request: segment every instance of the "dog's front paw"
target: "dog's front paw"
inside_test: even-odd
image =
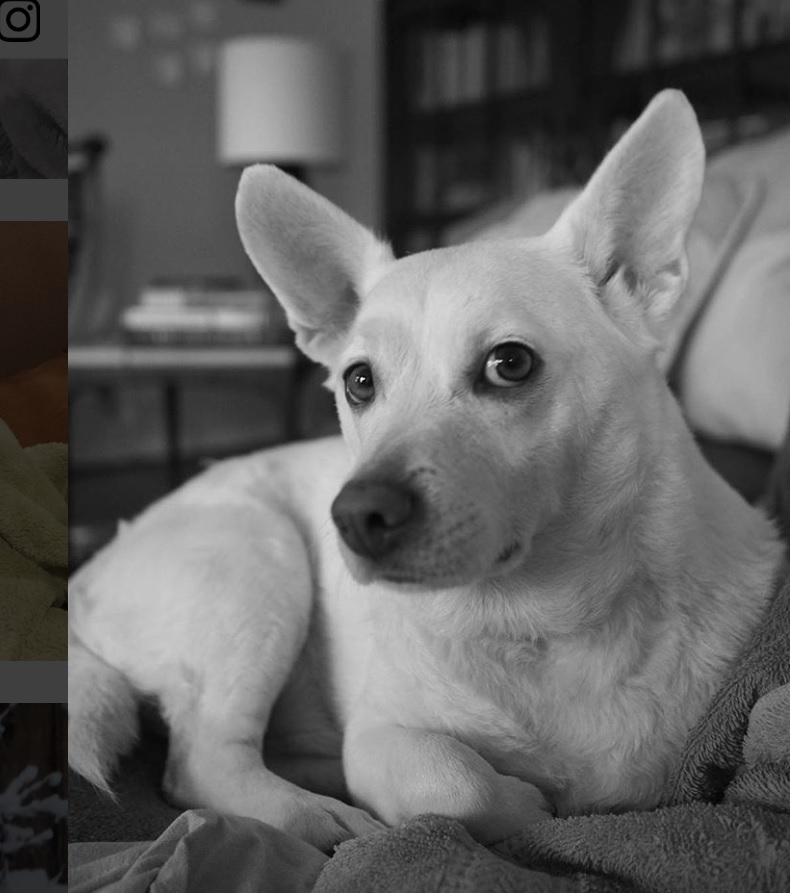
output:
[[[495,795],[487,805],[486,813],[476,817],[474,824],[468,824],[468,829],[473,836],[482,843],[489,845],[503,840],[521,831],[525,826],[548,818],[552,818],[554,814],[551,805],[535,785],[512,776],[500,775],[495,790]]]
[[[366,811],[349,805],[333,798],[316,795],[309,795],[295,801],[292,806],[282,825],[284,830],[304,840],[325,852],[331,852],[334,846],[348,839],[367,835],[385,828],[383,824],[376,820]]]

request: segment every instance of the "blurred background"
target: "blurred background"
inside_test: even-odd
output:
[[[676,321],[664,364],[711,461],[751,500],[763,495],[788,427],[789,10],[787,0],[491,0],[83,0],[70,8],[69,125],[69,355],[72,555],[78,564],[112,533],[117,519],[128,517],[213,459],[286,440],[336,431],[334,409],[320,386],[322,374],[297,357],[279,311],[242,252],[233,217],[233,198],[241,168],[259,160],[278,164],[391,240],[398,254],[497,235],[534,235],[547,229],[602,156],[659,89],[683,88],[700,117],[710,161],[703,201],[690,237],[690,299]]]

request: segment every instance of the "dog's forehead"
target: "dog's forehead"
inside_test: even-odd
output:
[[[392,264],[364,298],[354,329],[358,339],[381,337],[398,339],[398,334],[456,334],[456,342],[475,338],[476,334],[522,327],[526,338],[533,334],[551,337],[551,331],[580,325],[580,316],[596,315],[581,268],[564,252],[543,238],[495,242],[483,242],[425,252],[404,258]]]

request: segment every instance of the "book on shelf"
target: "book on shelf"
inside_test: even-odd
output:
[[[745,0],[742,24],[742,42],[744,46],[749,47],[788,39],[790,28],[789,22],[791,9],[787,0]]]
[[[526,26],[507,21],[492,28],[478,21],[457,28],[431,29],[415,37],[415,82],[413,101],[418,110],[429,111],[480,101],[491,89],[496,96],[507,95],[516,91],[544,86],[548,83],[550,74],[550,37],[548,20],[541,16],[534,16]],[[494,52],[493,64],[494,84],[487,83],[488,54]]]
[[[541,16],[533,16],[526,27],[521,27],[508,23],[500,25],[497,30],[497,92],[501,95],[508,95],[522,90],[537,89],[546,86],[550,79],[550,36],[548,20]]]
[[[486,46],[487,38],[486,29],[482,24],[470,25],[462,31],[460,98],[462,102],[474,102],[484,98],[486,91]]]
[[[709,0],[699,3],[691,3],[687,0],[656,0],[656,21],[653,20],[652,0],[633,0],[622,25],[613,60],[615,70],[625,71],[639,69],[656,62],[661,65],[732,51],[737,46],[749,47],[789,39],[789,3],[785,0],[745,0],[738,9],[735,0]]]
[[[245,289],[230,281],[211,279],[168,280],[154,280],[143,288],[137,303],[125,309],[121,318],[121,328],[127,340],[136,343],[249,345],[281,342],[285,340],[286,325],[282,311],[268,292],[262,289]]]
[[[242,288],[235,279],[211,278],[163,279],[156,279],[145,285],[140,294],[138,303],[142,306],[155,307],[197,307],[230,306],[258,307],[266,303],[267,294],[264,290]]]

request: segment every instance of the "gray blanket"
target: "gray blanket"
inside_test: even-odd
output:
[[[737,893],[784,890],[789,888],[789,593],[786,575],[759,630],[707,712],[689,736],[682,758],[666,790],[664,805],[651,812],[552,819],[527,826],[521,833],[490,849],[477,844],[458,822],[435,816],[421,816],[401,826],[341,844],[331,859],[307,844],[256,821],[200,811],[184,813],[152,844],[73,844],[70,850],[70,889],[76,893],[93,891],[214,893],[218,890],[335,893],[453,891],[457,893],[528,890],[543,893],[574,891],[643,891]]]

